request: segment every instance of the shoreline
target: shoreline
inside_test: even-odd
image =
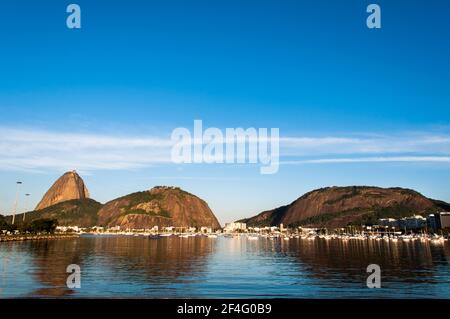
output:
[[[228,233],[216,234],[194,233],[162,233],[158,234],[138,233],[94,233],[88,232],[86,233],[73,233],[65,234],[61,233],[40,235],[32,234],[4,235],[0,235],[0,242],[12,242],[19,241],[21,242],[35,240],[51,240],[75,238],[79,238],[84,235],[91,236],[107,236],[142,237],[152,239],[159,239],[167,237],[185,238],[198,237],[215,238],[219,237],[230,238],[245,237],[249,240],[267,239],[274,240],[276,239],[285,241],[298,239],[307,240],[309,241],[323,239],[327,241],[331,239],[341,240],[345,242],[349,240],[368,241],[380,241],[396,243],[399,242],[414,242],[414,241],[437,244],[435,243],[443,244],[447,242],[449,238],[444,236],[416,235],[385,236],[375,235],[347,235],[299,234],[268,234],[246,233]]]
[[[70,238],[77,238],[81,236],[78,234],[55,234],[37,235],[33,235],[29,234],[27,235],[1,235],[0,238],[0,242],[6,242],[23,241],[48,240],[52,240]]]

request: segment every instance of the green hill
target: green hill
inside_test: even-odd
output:
[[[98,216],[97,214],[103,204],[91,199],[77,199],[63,202],[38,210],[25,213],[25,222],[28,223],[34,220],[43,218],[52,219],[58,219],[58,224],[63,226],[76,225],[82,227],[89,227],[97,225]],[[23,222],[23,214],[17,214],[15,220],[15,225],[20,226]],[[6,221],[10,224],[12,220],[12,216],[7,216]]]

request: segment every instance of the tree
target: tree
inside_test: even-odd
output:
[[[44,232],[49,233],[53,233],[58,225],[58,221],[55,219],[47,219],[43,218],[45,219],[40,219],[34,220],[31,222],[27,228],[27,232],[28,231],[32,233]]]
[[[8,225],[3,215],[0,215],[0,230],[6,230]]]
[[[1,215],[0,216],[0,231],[4,230],[12,232],[13,231],[17,229],[16,225],[12,225],[8,223],[7,222],[5,217]]]

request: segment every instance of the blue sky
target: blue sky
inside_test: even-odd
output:
[[[450,3],[442,1],[305,1],[174,1],[120,1],[78,0],[82,13],[82,30],[69,30],[65,25],[69,1],[2,1],[0,14],[0,213],[9,213],[13,205],[16,179],[23,180],[22,193],[32,193],[28,207],[33,206],[57,177],[66,170],[77,169],[82,173],[93,197],[103,202],[124,194],[158,185],[177,185],[205,199],[223,223],[291,202],[305,192],[318,187],[337,185],[401,186],[415,189],[427,196],[450,201],[450,73],[450,22],[448,18]],[[276,175],[260,175],[256,165],[176,164],[161,160],[168,150],[158,145],[168,139],[175,127],[192,128],[194,119],[201,119],[205,127],[258,127],[279,128],[281,137],[291,139],[291,143],[281,144],[281,167]],[[366,27],[366,6],[373,2],[382,6],[382,29],[372,31]]]

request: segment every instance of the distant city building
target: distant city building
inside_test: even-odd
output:
[[[393,218],[383,218],[378,220],[378,225],[380,226],[393,228],[392,227],[403,229],[413,230],[414,229],[419,229],[427,227],[427,223],[429,226],[429,218],[426,218],[419,215],[413,215],[415,216],[405,217],[398,220]]]
[[[200,232],[203,233],[212,233],[212,227],[210,227],[204,226],[200,228]]]
[[[448,228],[450,227],[450,212],[441,212],[440,211],[439,216],[440,225],[439,225],[441,229]]]
[[[429,227],[435,231],[439,230],[440,229],[449,228],[450,226],[450,212],[438,212],[440,213],[430,214],[427,218],[427,223]]]
[[[379,226],[392,227],[399,227],[399,223],[398,220],[391,218],[383,218],[378,220],[378,224]]]
[[[57,226],[56,229],[57,231],[62,232],[70,231],[73,232],[80,232],[81,229],[77,226]]]
[[[398,227],[402,229],[410,229],[408,230],[424,228],[427,226],[427,219],[419,215],[413,215],[415,216],[407,217],[403,218],[398,221]]]
[[[227,232],[244,231],[247,229],[246,223],[234,222],[230,223],[226,223],[225,226],[224,231]]]
[[[298,227],[299,232],[303,234],[314,234],[318,231],[317,230],[316,228],[300,227],[302,226]]]
[[[272,227],[266,227],[266,230],[267,228],[270,232],[274,232],[278,230],[279,229],[275,226],[270,226]]]
[[[427,218],[427,226],[434,231],[436,231],[438,228],[438,224],[437,219],[435,215],[436,214],[430,214]]]

